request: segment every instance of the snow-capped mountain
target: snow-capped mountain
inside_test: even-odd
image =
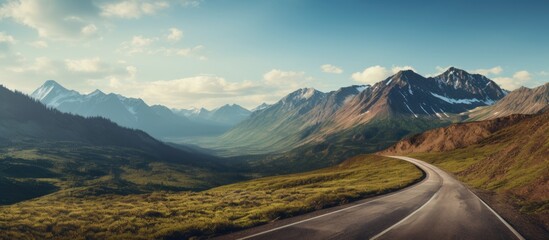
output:
[[[69,90],[52,80],[48,80],[39,88],[34,91],[30,96],[46,105],[57,109],[63,112],[71,113],[87,117],[98,116],[104,117],[122,126],[142,130],[158,138],[219,134],[225,131],[228,128],[204,123],[194,122],[185,117],[174,114],[171,110],[164,106],[159,105],[149,106],[141,99],[125,97],[121,95],[112,93],[108,94],[104,93],[100,90],[96,90],[88,94],[81,94],[73,90]]]
[[[204,108],[180,109],[173,109],[172,111],[176,114],[184,116],[192,120],[197,121],[202,121],[209,122],[225,126],[233,126],[241,122],[245,119],[249,117],[252,112],[237,104],[227,104],[220,107],[214,109],[210,111]]]
[[[353,122],[366,122],[375,117],[395,115],[411,116],[415,118],[422,117],[432,117],[442,119],[447,119],[453,114],[457,114],[481,106],[490,105],[505,96],[505,92],[494,82],[479,74],[470,74],[463,70],[452,68],[433,78],[426,78],[410,70],[401,71],[394,75],[374,85],[360,94],[347,105],[344,112],[339,113],[337,121],[343,126],[349,126],[349,120]]]
[[[251,112],[255,112],[258,111],[263,110],[273,105],[265,103],[263,103],[261,104],[256,107],[252,109],[251,108]]]
[[[327,139],[354,139],[361,141],[374,138],[378,140],[396,141],[402,136],[455,121],[458,114],[480,106],[490,105],[505,96],[506,92],[494,82],[479,74],[470,74],[465,71],[453,67],[438,76],[426,78],[410,70],[402,71],[373,85],[345,87],[333,92],[323,93],[311,88],[300,89],[286,96],[266,110],[254,112],[251,117],[236,126],[222,136],[222,143],[238,147],[263,146],[265,151],[286,149],[314,142],[323,142]],[[369,129],[374,123],[379,125],[383,121],[391,121],[387,126]],[[377,135],[390,126],[391,132],[384,137]]]

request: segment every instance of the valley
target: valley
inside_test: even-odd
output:
[[[0,0],[0,240],[52,239],[57,240],[192,240],[207,239],[328,240],[379,239],[400,240],[549,240],[549,30],[549,1],[461,1],[268,0]]]
[[[29,96],[0,87],[0,191],[13,193],[0,197],[0,228],[4,239],[23,238],[78,238],[179,239],[242,236],[303,217],[295,217],[308,213],[314,216],[318,210],[329,212],[356,201],[368,212],[376,196],[394,192],[405,192],[426,185],[428,176],[439,175],[457,182],[441,170],[428,174],[421,161],[408,162],[381,156],[404,155],[423,160],[453,174],[493,205],[525,236],[536,238],[548,234],[547,215],[548,138],[547,133],[549,92],[546,84],[533,89],[521,88],[508,94],[488,78],[451,67],[439,76],[426,78],[410,70],[401,71],[373,85],[356,85],[325,93],[310,88],[294,91],[272,105],[262,105],[253,112],[236,105],[226,105],[212,111],[171,109],[161,106],[150,107],[141,100],[98,91],[85,95],[67,89],[50,80]],[[140,119],[159,123],[168,130],[174,128],[194,129],[200,126],[177,126],[168,124],[211,124],[228,127],[216,136],[209,133],[174,132],[169,136],[141,124]],[[391,232],[390,226],[415,211],[390,213],[391,217],[367,236]],[[416,209],[436,193],[426,188],[416,203],[409,202],[408,210]],[[136,121],[129,123],[114,115],[128,111]],[[296,228],[296,236],[313,234]],[[122,106],[117,110],[93,110],[113,106]],[[436,206],[430,211],[421,214],[436,214]],[[478,213],[494,217],[485,209]],[[349,236],[357,232],[344,230]]]

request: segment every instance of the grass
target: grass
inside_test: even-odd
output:
[[[417,158],[436,165],[456,175],[462,181],[475,188],[494,192],[508,199],[523,213],[544,214],[549,213],[549,199],[546,191],[547,187],[546,182],[549,177],[549,161],[546,157],[548,156],[549,142],[533,145],[529,143],[524,145],[513,143],[503,143],[476,145],[446,152],[430,153],[418,153],[410,154],[411,157]]]
[[[71,196],[64,190],[54,194],[8,206],[0,207],[0,238],[10,239],[45,238],[54,238],[68,239],[72,238],[127,239],[167,239],[204,238],[266,223],[281,218],[289,217],[323,208],[346,203],[357,199],[380,194],[402,188],[420,180],[423,176],[422,172],[410,163],[380,156],[362,155],[346,161],[336,166],[311,172],[263,178],[224,186],[200,192],[183,192],[179,193],[157,192],[149,194],[88,196],[84,198]]]
[[[82,144],[57,142],[46,145],[36,145],[32,147],[15,145],[8,148],[0,148],[0,189],[4,190],[0,196],[0,204],[9,204],[51,193],[60,190],[66,190],[71,189],[71,194],[88,195],[112,193],[125,194],[153,192],[160,190],[171,191],[194,190],[203,190],[241,180],[243,178],[235,173],[229,173],[204,167],[192,166],[171,161],[163,161],[138,150],[128,148],[93,146]]]

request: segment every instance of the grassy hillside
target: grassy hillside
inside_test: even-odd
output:
[[[412,138],[420,141],[414,143],[411,148],[402,148],[404,153],[437,165],[446,170],[455,174],[459,179],[476,188],[494,192],[503,201],[509,202],[522,212],[539,219],[545,224],[545,228],[549,230],[549,112],[531,116],[515,116],[480,122],[466,123],[456,127],[443,128],[437,132],[445,133],[447,139],[459,139],[464,136],[464,132],[483,134],[469,145],[458,145],[451,148],[444,148],[432,146],[438,136],[428,137],[430,133]],[[499,123],[498,125],[507,126],[490,133],[486,129],[501,121],[512,121],[512,124]],[[389,154],[400,154],[399,148],[393,148]],[[401,144],[401,146],[410,147],[410,144]],[[457,137],[449,137],[453,134]],[[453,131],[457,129],[461,131]]]
[[[170,193],[158,192],[147,194],[122,196],[116,195],[83,198],[72,196],[65,191],[9,206],[0,207],[0,239],[51,238],[70,239],[86,237],[104,239],[150,239],[154,238],[183,239],[195,236],[205,237],[266,223],[274,220],[344,203],[361,198],[380,194],[407,186],[421,179],[423,173],[410,163],[385,157],[369,155],[355,157],[336,166],[312,172],[259,179],[220,187],[201,192]]]
[[[65,190],[72,195],[91,196],[106,194],[130,194],[150,192],[160,190],[172,191],[193,190],[202,190],[225,184],[231,183],[243,179],[238,174],[224,172],[229,170],[218,166],[197,163],[196,165],[183,164],[173,160],[160,158],[151,153],[131,148],[100,146],[71,142],[29,142],[0,147],[0,190],[4,190],[0,196],[0,204],[9,204],[61,190]]]

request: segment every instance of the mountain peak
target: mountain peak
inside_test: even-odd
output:
[[[253,112],[265,109],[271,106],[271,105],[264,102],[263,103],[256,107],[251,110]]]
[[[46,80],[42,86],[43,87],[52,87],[50,86],[58,87],[62,87],[61,85],[54,80],[47,80],[47,82]]]
[[[214,111],[216,111],[220,109],[233,109],[237,110],[244,109],[244,110],[246,109],[241,106],[237,104],[233,103],[234,104],[226,104],[218,108],[214,109]]]
[[[298,97],[306,100],[310,98],[314,95],[321,92],[313,88],[303,88],[296,91],[299,96]]]
[[[452,75],[454,74],[467,75],[465,74],[469,75],[471,74],[462,69],[457,68],[452,66],[453,67],[450,67],[444,72],[440,75]]]
[[[92,92],[86,95],[89,97],[99,95],[106,95],[105,93],[98,89],[97,89]]]
[[[55,81],[53,80],[46,80],[43,85],[34,91],[30,96],[41,101],[47,97],[52,91],[57,93],[56,94],[68,92],[70,91],[68,90]]]
[[[392,78],[410,78],[423,77],[414,71],[410,69],[405,69],[407,70],[401,70],[395,74]]]

